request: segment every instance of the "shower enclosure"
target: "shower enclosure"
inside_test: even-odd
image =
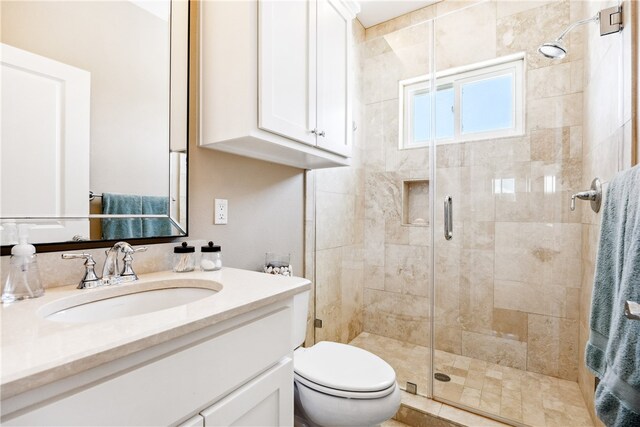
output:
[[[569,210],[570,197],[594,177],[583,176],[583,97],[586,41],[597,26],[580,26],[564,37],[567,55],[554,61],[537,53],[538,45],[559,36],[571,23],[592,15],[591,4],[579,1],[545,2],[481,1],[473,4],[444,1],[370,28],[354,25],[355,122],[353,166],[307,173],[307,270],[315,285],[315,326],[308,342],[327,340],[350,343],[379,355],[395,368],[401,389],[511,423],[531,425],[593,425],[578,385],[580,317],[588,302],[580,301],[583,272],[583,223],[591,221],[588,204],[578,203],[576,211]],[[619,37],[606,43],[622,43]]]

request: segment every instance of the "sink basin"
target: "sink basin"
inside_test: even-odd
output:
[[[169,281],[145,283],[141,290],[134,288],[132,292],[119,295],[100,295],[96,299],[84,302],[84,298],[69,298],[55,304],[53,303],[43,307],[42,316],[49,320],[61,322],[78,323],[94,322],[144,314],[188,304],[214,295],[221,289],[214,286],[200,287],[188,286],[196,281],[192,280],[186,283],[182,283],[177,286]]]

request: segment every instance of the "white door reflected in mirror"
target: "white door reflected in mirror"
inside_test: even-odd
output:
[[[90,136],[90,72],[23,50],[4,44],[0,44],[2,103],[0,120],[2,147],[0,154],[0,217],[39,216],[88,216],[89,208],[86,196],[89,190]],[[89,236],[89,220],[59,221],[36,224],[31,229],[32,241],[64,241],[75,235]],[[9,237],[3,232],[2,241],[8,241]]]

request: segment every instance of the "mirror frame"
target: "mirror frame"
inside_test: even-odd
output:
[[[171,223],[173,228],[181,230],[184,234],[168,236],[121,239],[103,240],[75,241],[43,243],[33,243],[38,253],[65,251],[76,251],[84,249],[91,249],[111,246],[120,240],[125,240],[132,245],[143,245],[167,243],[190,236],[188,232],[189,224],[189,158],[191,134],[190,130],[192,119],[190,108],[191,92],[192,85],[191,78],[192,53],[191,24],[192,2],[188,0],[170,0],[173,2],[185,4],[186,57],[185,78],[184,119],[186,164],[186,183],[185,230],[168,213],[167,218]],[[123,215],[90,214],[85,217],[47,217],[41,216],[14,218],[0,218],[1,219],[10,219],[32,221],[39,219],[91,219],[95,220],[105,218],[129,218],[133,216]],[[0,246],[0,256],[10,255],[13,244]],[[171,117],[175,111],[170,100],[169,139],[169,154],[171,151]],[[172,92],[173,82],[170,77],[169,87],[170,99],[172,98]],[[135,217],[154,217],[156,216],[137,215]],[[170,29],[174,26],[170,19],[169,25]],[[169,47],[172,49],[172,42]]]

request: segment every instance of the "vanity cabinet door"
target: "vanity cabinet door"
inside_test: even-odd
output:
[[[297,141],[312,145],[316,145],[316,137],[313,131],[316,126],[316,54],[315,1],[283,1],[265,0],[259,2],[259,48],[259,127],[263,129]]]
[[[317,98],[317,119],[319,134],[317,141],[317,147],[342,155],[349,156],[351,152],[351,138],[352,128],[350,90],[351,19],[343,4],[336,0],[318,0],[317,5],[318,14],[317,25],[318,52],[317,57],[318,71]]]
[[[287,357],[263,374],[243,386],[201,413],[204,418],[204,426],[293,426],[293,415],[294,411],[293,402],[293,360]]]
[[[179,427],[204,427],[204,419],[202,415],[198,414],[178,426]]]

